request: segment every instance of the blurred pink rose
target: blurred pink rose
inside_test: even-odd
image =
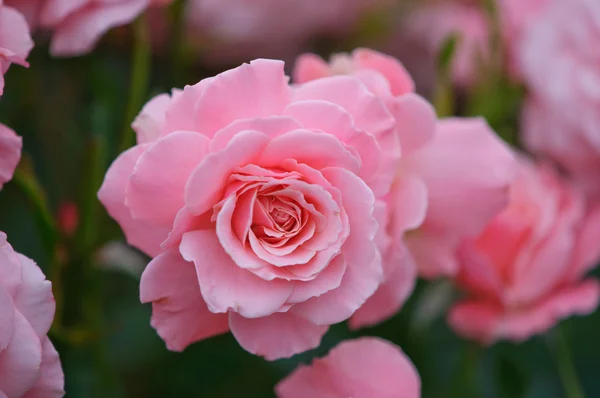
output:
[[[570,2],[557,1],[551,4],[541,18],[537,20],[524,41],[520,54],[520,64],[531,94],[523,119],[524,142],[528,150],[553,159],[576,179],[587,192],[596,198],[600,198],[600,46],[600,1],[577,0]]]
[[[435,62],[442,47],[451,36],[456,35],[457,43],[453,57],[451,71],[454,82],[461,86],[468,86],[476,81],[480,63],[487,61],[489,54],[489,28],[485,13],[478,5],[471,5],[453,1],[436,4],[426,5],[416,10],[407,18],[404,36],[408,36],[414,41],[429,49],[429,62]]]
[[[415,278],[415,260],[422,275],[429,277],[453,274],[458,269],[454,253],[457,247],[466,236],[475,236],[506,205],[508,186],[514,175],[516,164],[510,151],[495,135],[482,119],[450,119],[436,123],[435,112],[427,102],[414,93],[413,81],[400,63],[394,58],[366,49],[357,49],[351,55],[335,54],[329,64],[311,53],[298,58],[294,74],[295,80],[300,83],[337,74],[351,74],[359,79],[381,99],[396,120],[396,131],[402,155],[387,156],[396,163],[396,177],[391,193],[376,201],[376,212],[380,225],[376,241],[383,256],[385,281],[378,290],[351,318],[351,327],[360,327],[375,324],[395,314],[413,290]]]
[[[76,56],[90,52],[102,35],[112,28],[130,23],[147,8],[153,5],[163,5],[173,0],[37,0],[37,3],[31,0],[27,0],[23,6],[24,11],[29,15],[29,19],[33,21],[37,20],[40,26],[51,29],[53,32],[50,49],[52,56]]]
[[[600,235],[600,208],[588,212],[581,194],[565,184],[549,167],[530,164],[526,159],[522,159],[518,178],[511,188],[510,205],[491,222],[478,238],[466,241],[460,249],[461,269],[457,282],[469,295],[453,307],[449,314],[449,324],[462,336],[488,343],[501,339],[520,341],[547,330],[563,318],[576,314],[588,314],[597,307],[600,290],[599,281],[592,279],[583,280],[586,272],[600,260],[600,247],[597,240]]]
[[[536,23],[537,19],[541,17],[546,8],[553,0],[496,0],[498,15],[500,19],[500,26],[507,56],[507,66],[511,74],[516,77],[520,78],[521,74],[518,59],[518,53],[523,40],[527,36],[528,32]]]
[[[333,36],[347,33],[353,29],[365,13],[380,6],[391,3],[391,0],[286,0],[191,0],[188,5],[186,16],[192,38],[203,37],[210,51],[209,61],[233,62],[260,57],[272,57],[283,58],[295,55],[313,39],[324,36]]]
[[[381,210],[380,199],[390,192],[400,153],[395,121],[408,137],[417,137],[433,123],[431,113],[410,113],[408,104],[404,114],[394,118],[384,104],[358,78],[340,75],[290,88],[281,61],[257,60],[167,95],[157,96],[145,106],[133,125],[138,135],[138,145],[123,153],[110,167],[98,197],[123,229],[129,242],[154,257],[142,276],[141,301],[153,303],[153,325],[171,350],[182,350],[191,343],[230,329],[244,349],[274,360],[316,347],[329,325],[348,319],[377,289],[383,278],[381,255],[375,242]],[[412,219],[420,210],[408,205],[397,212],[399,218]]]
[[[332,349],[326,357],[314,360],[311,365],[301,365],[291,374],[275,387],[277,398],[326,398],[341,397],[364,398],[419,398],[421,394],[421,383],[419,375],[409,358],[395,345],[382,339],[370,337],[364,337],[358,339],[341,342],[338,346]]]
[[[11,180],[15,169],[20,160],[21,156],[22,141],[21,137],[17,136],[13,130],[2,124],[0,124],[0,190],[6,181],[7,182]]]
[[[0,97],[3,93],[4,87],[4,75],[7,71],[12,63],[15,63],[27,67],[30,65],[25,60],[33,47],[33,42],[30,36],[29,29],[23,16],[16,10],[3,4],[3,0],[0,0]]]
[[[6,239],[6,235],[0,231],[0,396],[10,398],[58,398],[64,395],[63,387],[64,379],[58,354],[47,336],[54,317],[55,305],[50,282],[46,280],[42,272],[32,260],[14,251]]]

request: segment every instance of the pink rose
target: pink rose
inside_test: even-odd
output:
[[[0,190],[6,181],[7,182],[11,180],[15,169],[20,160],[21,155],[22,141],[21,137],[17,136],[13,130],[2,124],[0,124]]]
[[[535,25],[538,18],[542,15],[546,8],[553,0],[496,0],[498,15],[500,19],[500,24],[507,57],[507,66],[511,75],[520,78],[521,74],[518,62],[518,53],[523,41],[531,27]]]
[[[197,40],[198,36],[204,36],[204,45],[211,49],[206,61],[236,62],[257,57],[278,57],[295,56],[299,51],[317,37],[337,35],[351,31],[364,14],[376,7],[389,4],[391,0],[285,0],[191,0],[188,4],[186,14],[188,24],[190,28],[190,38]]]
[[[375,324],[395,314],[412,292],[416,271],[415,260],[421,274],[427,277],[455,274],[458,266],[454,253],[465,236],[476,236],[485,226],[506,204],[508,184],[512,181],[516,166],[511,152],[495,135],[482,119],[450,119],[436,123],[435,113],[429,104],[415,93],[412,80],[401,64],[394,58],[366,49],[357,49],[351,55],[339,54],[332,56],[330,64],[311,54],[302,55],[296,64],[294,76],[299,83],[337,74],[351,74],[364,82],[382,101],[396,120],[396,133],[400,144],[401,156],[387,155],[396,165],[396,176],[391,193],[378,199],[375,207],[380,226],[376,241],[383,256],[385,281],[376,292],[351,319],[351,326],[355,328]]]
[[[395,345],[382,339],[370,337],[364,337],[359,339],[344,341],[330,351],[326,357],[314,360],[310,366],[302,365],[275,387],[277,398],[320,398],[341,397],[364,398],[419,398],[421,394],[421,381],[418,373],[408,357]]]
[[[600,3],[595,1],[577,0],[570,2],[554,1],[531,28],[520,50],[520,65],[532,96],[525,110],[523,128],[525,146],[532,152],[552,159],[567,171],[590,194],[596,198],[600,198],[600,54],[597,44],[600,40]]]
[[[511,188],[509,206],[493,220],[479,237],[466,241],[460,249],[461,269],[457,282],[467,292],[467,297],[452,308],[449,314],[449,323],[460,335],[487,343],[502,339],[519,341],[549,329],[561,319],[574,314],[588,314],[597,307],[600,290],[600,284],[594,279],[583,280],[587,271],[600,260],[600,247],[597,240],[600,235],[600,208],[588,212],[580,194],[568,186],[548,167],[535,165],[522,158],[519,176]]]
[[[458,40],[452,60],[451,71],[454,82],[461,86],[467,86],[473,84],[477,79],[479,64],[489,58],[489,28],[485,13],[478,5],[463,4],[455,2],[442,3],[424,6],[409,16],[405,29],[405,34],[429,50],[429,57],[432,62],[436,60],[438,55],[446,41],[454,34]]]
[[[163,5],[173,0],[80,0],[76,1],[70,0],[43,0],[43,5],[38,9],[40,25],[53,30],[53,34],[50,49],[52,56],[76,56],[90,52],[104,33],[114,27],[125,25],[131,22],[150,6],[155,5]]]
[[[129,242],[154,257],[141,278],[141,301],[154,303],[152,323],[171,350],[182,350],[191,343],[230,329],[246,350],[272,359],[286,357],[317,346],[329,325],[346,320],[376,291],[383,278],[381,255],[375,242],[383,197],[389,194],[400,154],[396,121],[383,102],[358,79],[348,76],[329,77],[291,88],[280,61],[257,60],[167,95],[158,96],[147,104],[133,125],[138,135],[138,145],[121,154],[108,171],[98,196],[113,218],[119,222]],[[407,107],[401,128],[407,136],[417,137],[432,124],[429,113],[410,113]],[[415,210],[409,206],[397,213],[409,220]]]
[[[12,63],[15,63],[27,67],[30,65],[25,60],[33,47],[33,42],[30,36],[29,29],[23,16],[16,10],[3,4],[3,0],[0,0],[0,97],[3,93],[4,87],[4,75],[7,71]]]
[[[46,280],[42,272],[32,260],[14,251],[6,239],[6,235],[0,231],[0,396],[10,398],[58,398],[64,395],[63,387],[64,379],[58,354],[46,335],[54,318],[55,305],[50,282]]]

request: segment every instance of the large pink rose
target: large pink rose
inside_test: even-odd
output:
[[[28,26],[24,17],[16,10],[3,4],[3,0],[0,0],[0,97],[3,93],[4,87],[4,75],[7,71],[12,63],[15,63],[27,67],[29,66],[26,59],[34,45],[30,35]]]
[[[206,36],[205,44],[211,51],[207,61],[237,61],[267,56],[280,58],[295,55],[315,37],[335,35],[346,33],[355,27],[364,13],[391,1],[389,0],[289,0],[285,1],[275,0],[191,0],[187,7],[186,16],[192,37]]]
[[[0,396],[8,398],[58,398],[64,395],[63,387],[64,379],[58,354],[46,335],[54,318],[55,305],[50,282],[46,280],[42,272],[32,260],[14,251],[6,239],[6,235],[0,231]]]
[[[381,254],[375,241],[385,208],[381,199],[389,194],[399,158],[398,128],[415,141],[435,124],[428,107],[423,113],[411,112],[408,104],[395,119],[383,102],[357,78],[339,75],[290,88],[281,61],[257,60],[167,95],[160,95],[147,104],[133,125],[138,134],[138,145],[121,154],[108,171],[98,197],[122,227],[129,242],[154,257],[141,278],[141,301],[153,303],[152,324],[172,350],[181,350],[193,342],[230,329],[242,346],[251,352],[273,359],[288,356],[317,346],[329,325],[346,320],[376,291],[383,278]],[[402,219],[419,218],[419,210],[409,204],[397,212]]]
[[[36,4],[31,0],[27,0],[24,6],[33,20],[39,17],[39,24],[46,28],[52,29],[53,33],[50,50],[54,56],[75,56],[84,54],[91,51],[103,34],[112,28],[130,23],[147,8],[153,5],[163,5],[173,0],[38,0]]]
[[[531,28],[521,48],[520,63],[526,82],[530,89],[531,97],[525,111],[523,129],[525,146],[532,152],[551,158],[567,170],[593,197],[600,198],[600,52],[597,44],[600,40],[600,3],[595,1],[575,0],[570,2],[558,1],[553,2]]]
[[[302,365],[275,387],[278,398],[326,398],[341,397],[364,398],[419,398],[421,394],[421,383],[419,375],[409,358],[402,352],[400,348],[387,341],[378,338],[365,337],[354,340],[344,341],[330,351],[326,357],[314,360],[310,366]]]
[[[11,180],[15,169],[20,160],[21,156],[22,141],[21,137],[17,136],[13,130],[2,124],[0,124],[0,190],[6,181],[7,182]]]
[[[490,223],[478,238],[465,241],[460,250],[461,270],[457,281],[467,294],[466,298],[455,305],[449,313],[449,324],[461,335],[487,343],[500,339],[523,340],[534,334],[546,331],[561,319],[574,314],[588,314],[597,307],[600,293],[600,284],[594,279],[583,280],[586,272],[600,260],[600,247],[597,240],[600,235],[600,209],[587,210],[582,196],[567,185],[549,167],[534,165],[523,158],[518,177],[511,189],[509,206]]]
[[[351,74],[365,83],[382,101],[396,120],[396,133],[401,145],[401,157],[387,156],[396,163],[396,176],[391,193],[376,200],[376,213],[381,227],[376,240],[383,256],[385,281],[379,289],[351,319],[351,326],[357,327],[375,324],[397,312],[412,291],[416,273],[415,260],[422,275],[429,277],[454,274],[458,268],[454,252],[464,237],[477,235],[489,220],[501,210],[507,201],[507,188],[513,177],[516,165],[509,150],[480,119],[450,119],[436,123],[434,111],[422,98],[415,94],[413,81],[396,59],[370,50],[357,49],[351,55],[339,54],[333,56],[330,65],[312,53],[300,57],[296,65],[294,77],[300,83],[337,74]],[[419,128],[406,128],[413,125]]]

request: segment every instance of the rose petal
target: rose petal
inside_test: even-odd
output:
[[[209,230],[191,231],[183,235],[180,250],[183,258],[195,264],[201,291],[210,311],[216,313],[224,313],[230,310],[237,312],[242,316],[250,318],[257,318],[271,314],[279,309],[290,296],[293,289],[293,283],[281,280],[265,281],[247,270],[238,267],[226,253],[214,232]]]
[[[241,346],[251,353],[262,356],[270,361],[282,358],[287,358],[301,352],[316,348],[320,343],[323,336],[328,331],[328,326],[317,326],[304,319],[289,312],[272,314],[266,317],[251,319],[246,318],[234,312],[229,312],[229,319],[231,331]]]
[[[64,388],[64,376],[58,353],[55,349],[50,340],[46,337],[42,343],[42,360],[40,368],[41,374],[32,389],[30,389],[22,398],[61,398],[65,395]]]
[[[150,262],[144,271],[140,283],[140,299],[142,303],[152,303],[152,317],[151,324],[166,343],[168,348],[173,351],[182,351],[190,344],[228,331],[228,321],[226,315],[213,313],[209,311],[202,297],[194,265],[184,260],[176,250],[171,250],[161,254]]]

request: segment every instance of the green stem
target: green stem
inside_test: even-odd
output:
[[[144,100],[147,93],[151,64],[151,50],[149,26],[145,13],[136,20],[133,27],[134,31],[134,46],[132,55],[130,80],[129,97],[125,119],[119,145],[119,152],[126,150],[135,143],[134,137],[130,125],[142,106]]]
[[[564,331],[557,328],[555,332],[555,337],[554,346],[550,350],[554,352],[559,372],[567,398],[585,398],[586,396],[580,383],[572,356],[568,340],[565,335]]]
[[[472,398],[479,397],[476,384],[477,378],[477,372],[480,360],[481,347],[476,343],[470,341],[464,351],[462,359],[456,373],[457,373],[457,377],[455,377],[451,387],[450,397],[455,398]]]

